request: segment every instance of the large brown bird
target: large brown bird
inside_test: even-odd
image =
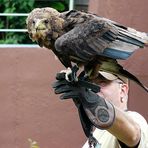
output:
[[[119,74],[124,76],[136,82],[148,92],[148,89],[133,75],[127,71],[123,69],[123,67],[117,63],[117,59],[127,59],[134,52],[139,48],[143,48],[144,46],[148,45],[148,36],[146,33],[140,32],[128,27],[126,27],[118,23],[102,17],[92,14],[74,10],[69,11],[60,13],[56,10],[48,7],[44,8],[37,8],[32,11],[29,15],[26,21],[29,35],[32,40],[37,42],[41,47],[45,47],[52,50],[66,68],[71,67],[73,62],[80,66],[84,66],[84,70],[91,80],[97,77],[98,70],[106,71],[115,74]]]

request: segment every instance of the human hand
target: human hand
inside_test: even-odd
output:
[[[84,87],[77,81],[72,83],[66,80],[63,73],[58,73],[56,77],[57,81],[53,84],[53,87],[56,94],[61,94],[60,99],[68,99],[72,98],[74,100],[79,100],[83,107],[88,117],[93,124],[94,125],[99,128],[107,128],[112,125],[112,124],[114,120],[114,108],[112,104],[107,101],[103,98],[98,95],[94,92],[92,91],[88,88]]]
[[[57,80],[53,85],[54,90],[56,94],[61,94],[60,99],[67,99],[74,98],[72,99],[79,98],[83,103],[86,102],[91,103],[95,103],[98,97],[98,95],[89,89],[81,85],[81,82],[78,81],[74,82],[70,82],[65,79],[65,73],[57,73],[56,78]]]

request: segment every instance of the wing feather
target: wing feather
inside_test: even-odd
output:
[[[137,49],[143,47],[148,40],[148,37],[143,33],[134,33],[134,31],[125,27],[123,27],[114,22],[102,18],[96,19],[96,17],[94,17],[94,18],[90,20],[80,24],[77,24],[74,28],[63,35],[57,39],[55,44],[56,48],[56,50],[62,54],[63,50],[67,55],[72,56],[82,60],[81,61],[89,62],[91,60],[95,57],[99,55],[106,57],[108,57],[114,59],[126,59]]]
[[[114,29],[112,26],[112,25],[105,21],[99,20],[93,19],[95,20],[90,20],[89,22],[78,25],[80,26],[75,27],[71,30],[57,39],[55,43],[56,50],[60,53],[62,54],[62,53],[66,54],[70,56],[76,57],[78,58],[87,62],[91,60],[96,56],[98,55],[102,55],[105,48],[107,48],[111,42],[112,42],[117,39],[118,32],[115,27]]]

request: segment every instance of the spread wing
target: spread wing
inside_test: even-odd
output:
[[[98,55],[111,58],[114,59],[126,59],[137,49],[145,46],[148,41],[148,37],[145,33],[141,33],[136,31],[134,31],[131,29],[121,27],[114,23],[114,24],[110,21],[104,19],[98,18],[100,19],[93,19],[77,25],[70,31],[58,38],[55,43],[55,47],[58,52],[62,54],[62,53],[69,56],[72,61],[75,61],[88,62]]]

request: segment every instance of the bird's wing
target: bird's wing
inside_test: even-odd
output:
[[[100,19],[93,19],[95,20],[91,20],[86,23],[79,24],[70,31],[58,38],[55,43],[55,48],[58,53],[65,55],[65,60],[67,56],[69,58],[68,62],[70,60],[76,63],[82,62],[88,69],[87,71],[88,71],[92,68],[97,70],[101,69],[106,70],[110,72],[115,74],[115,73],[123,75],[128,78],[134,81],[144,88],[146,90],[148,89],[135,77],[124,70],[123,69],[118,63],[117,65],[116,59],[127,59],[137,48],[144,47],[147,41],[147,38],[142,36],[141,34],[134,33],[134,32],[122,27],[116,25],[116,26],[108,21]],[[99,68],[95,68],[95,64],[100,67]]]
[[[109,21],[102,18],[95,18],[77,25],[71,30],[60,37],[56,40],[55,45],[56,50],[60,53],[66,54],[70,56],[72,60],[73,59],[84,62],[89,61],[97,55],[105,56],[110,58],[117,59],[126,59],[137,49],[143,47],[147,43],[148,39],[148,38],[145,33],[144,35],[147,37],[143,37],[141,34],[119,26],[114,24]]]
[[[118,31],[113,27],[105,21],[92,20],[88,22],[80,24],[74,28],[57,39],[55,43],[55,47],[58,52],[61,53],[69,55],[72,58],[70,59],[74,59],[77,61],[83,62],[87,62],[91,60],[94,56],[99,55],[103,53],[104,49],[108,47],[110,43],[111,43],[116,40],[117,35]]]

